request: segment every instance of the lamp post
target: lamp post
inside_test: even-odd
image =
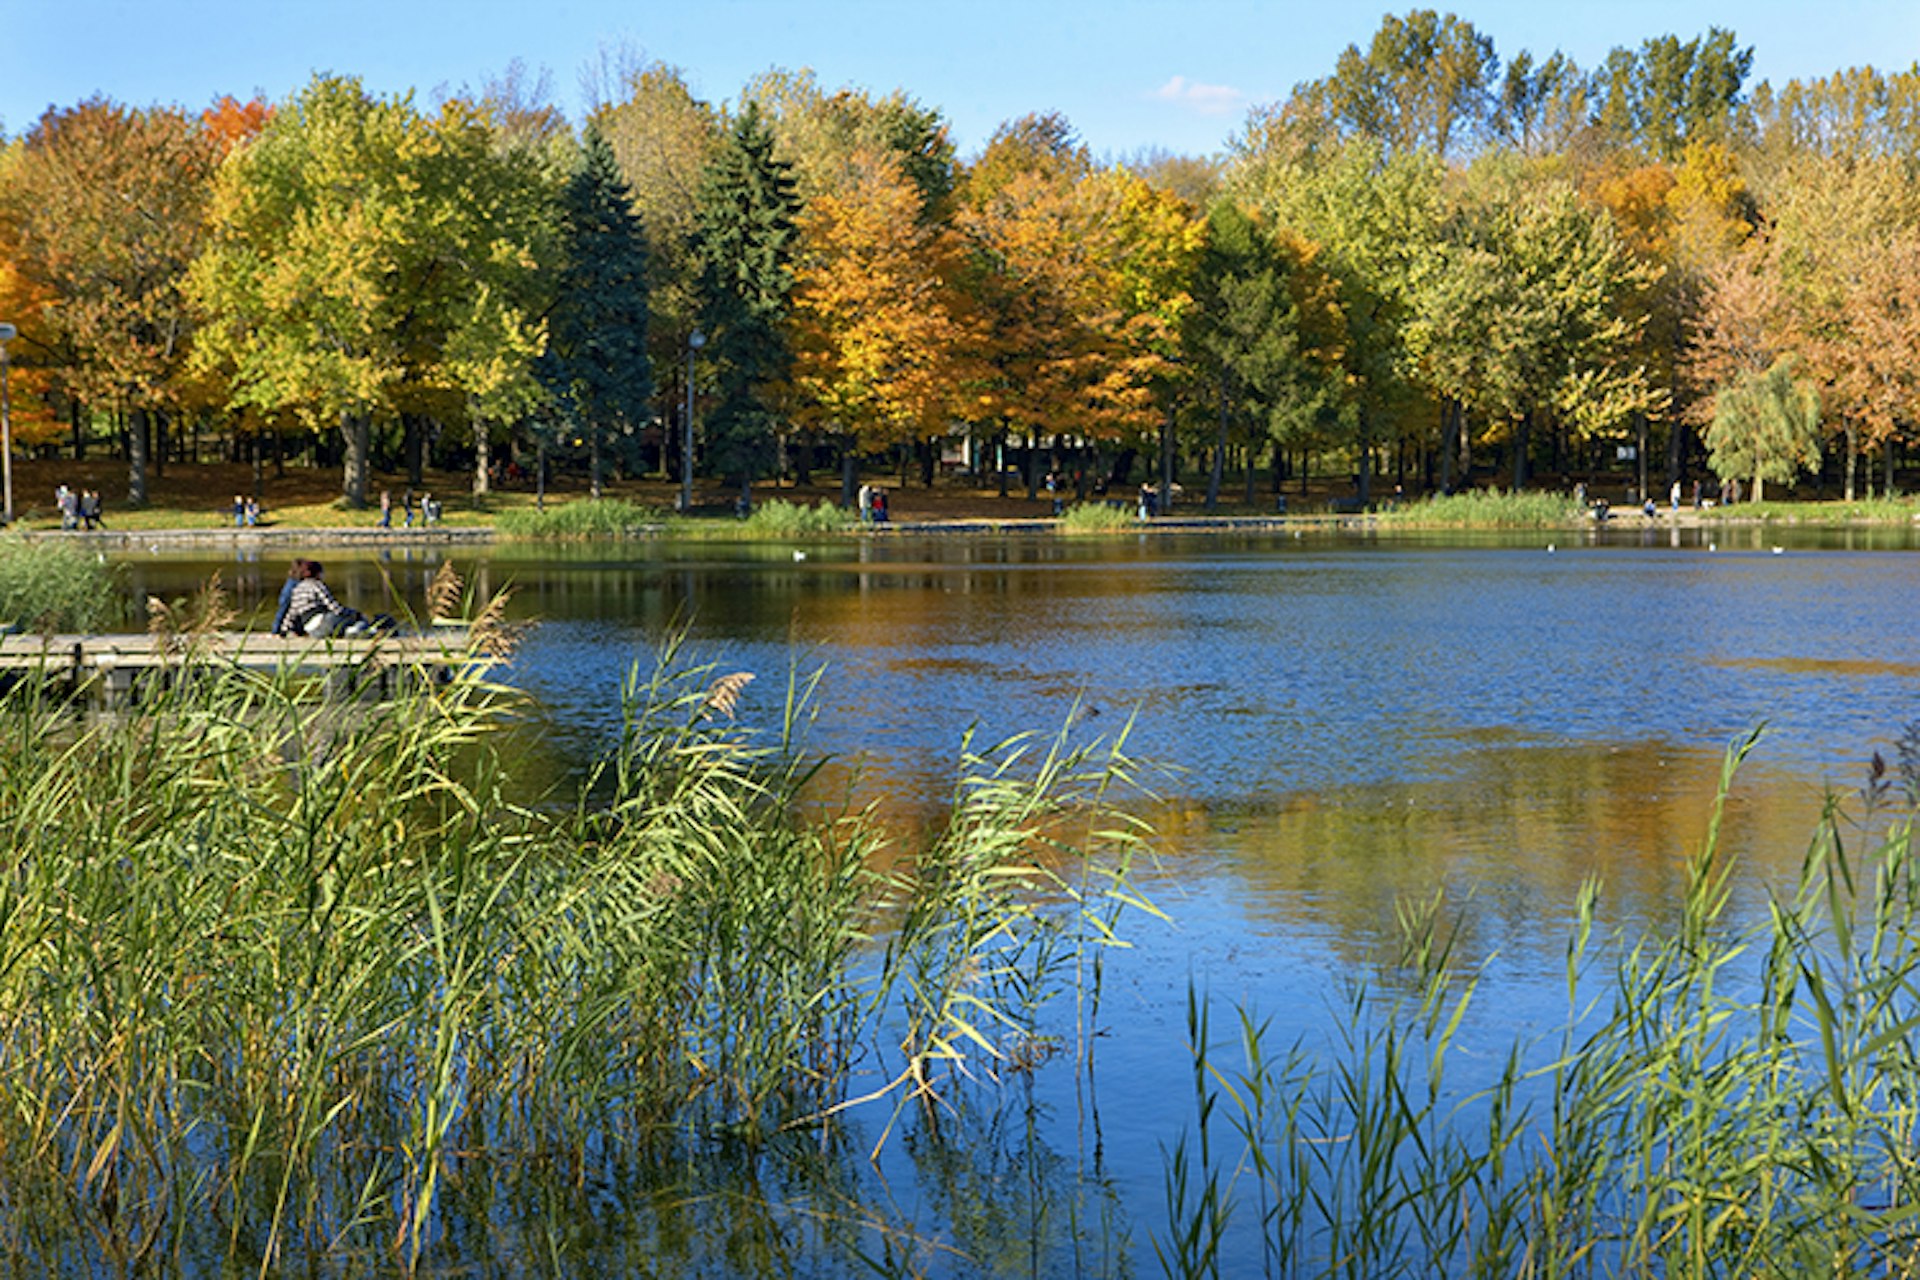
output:
[[[13,492],[11,462],[10,405],[8,393],[8,365],[7,344],[17,337],[17,328],[12,324],[0,323],[0,484],[4,490],[4,508],[0,518],[0,525],[11,525],[14,518]]]
[[[706,336],[697,327],[689,334],[687,352],[686,398],[683,425],[682,483],[679,507],[683,514],[691,511],[693,472],[694,426],[694,387],[695,357],[706,342]]]

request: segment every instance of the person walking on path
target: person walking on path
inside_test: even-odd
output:
[[[83,490],[80,499],[80,516],[84,530],[106,529],[102,512],[102,501],[96,490]]]
[[[411,528],[413,524],[415,511],[415,499],[412,491],[409,487],[403,494],[403,527]]]
[[[858,490],[857,501],[860,523],[865,524],[870,524],[873,518],[872,503],[872,486],[867,483],[862,483]]]
[[[380,513],[378,527],[391,528],[392,502],[390,490],[381,489],[379,504]]]

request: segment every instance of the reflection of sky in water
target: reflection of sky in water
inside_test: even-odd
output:
[[[1091,732],[1116,733],[1134,712],[1130,751],[1179,770],[1160,786],[1165,859],[1142,878],[1173,922],[1134,920],[1135,949],[1109,958],[1101,1047],[1103,1135],[1123,1200],[1150,1225],[1161,1205],[1159,1150],[1190,1119],[1184,997],[1190,980],[1218,1000],[1216,1033],[1231,1031],[1230,1003],[1249,1000],[1272,1019],[1276,1046],[1324,1036],[1350,982],[1390,972],[1396,903],[1444,889],[1462,919],[1462,956],[1487,967],[1481,1010],[1462,1054],[1493,1062],[1508,1040],[1550,1027],[1563,1013],[1564,936],[1580,882],[1600,877],[1604,929],[1670,917],[1684,884],[1684,859],[1703,833],[1725,743],[1763,720],[1771,727],[1730,804],[1725,843],[1751,860],[1736,908],[1756,914],[1768,887],[1786,882],[1818,819],[1823,786],[1857,786],[1867,755],[1920,715],[1920,556],[1891,552],[1674,549],[1663,535],[1650,546],[1437,545],[1288,539],[832,544],[793,560],[791,548],[661,547],[493,553],[488,582],[517,585],[516,611],[541,620],[512,673],[549,712],[554,768],[575,770],[614,732],[622,678],[678,624],[689,630],[691,657],[757,673],[742,715],[775,725],[788,671],[824,665],[811,741],[818,750],[868,758],[872,775],[905,815],[922,820],[947,796],[963,733],[977,725],[979,741],[1058,726],[1083,702]],[[380,599],[380,565],[343,557],[328,576],[345,600]],[[242,602],[271,600],[281,569],[240,565]],[[384,566],[401,593],[419,598],[436,557]],[[155,590],[190,578],[189,566],[151,561],[135,569]],[[1057,1146],[1073,1146],[1074,1098],[1054,1097]]]

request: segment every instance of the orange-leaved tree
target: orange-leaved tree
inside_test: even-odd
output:
[[[843,499],[850,497],[858,455],[888,446],[932,441],[964,413],[966,388],[980,379],[970,362],[977,348],[968,301],[958,287],[963,249],[949,224],[923,218],[925,195],[891,151],[867,149],[855,155],[840,186],[815,196],[798,221],[801,239],[794,299],[793,410],[797,421],[840,436],[843,442]]]

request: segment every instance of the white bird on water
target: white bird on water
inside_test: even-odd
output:
[[[804,561],[807,557],[806,551],[795,549],[792,553],[794,561]]]

